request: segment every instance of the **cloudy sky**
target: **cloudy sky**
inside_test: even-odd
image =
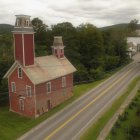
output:
[[[36,17],[38,17],[43,20],[45,24],[50,25],[55,24],[66,21],[70,22],[74,25],[77,26],[82,23],[91,23],[99,27],[115,24],[120,23],[126,23],[135,18],[139,20],[140,20],[140,0],[0,0],[0,23],[6,23],[15,25],[14,24],[15,20],[15,16],[13,15],[23,14],[30,15],[32,19]]]

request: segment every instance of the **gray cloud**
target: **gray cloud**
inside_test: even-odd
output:
[[[129,0],[131,1],[125,0],[95,0],[70,0],[72,1],[64,0],[58,0],[60,1],[52,0],[26,0],[22,1],[16,0],[9,1],[11,0],[5,0],[7,1],[2,1],[0,7],[0,23],[7,23],[14,24],[15,20],[15,19],[14,15],[19,14],[28,14],[32,16],[32,18],[37,17],[41,18],[45,23],[50,25],[53,24],[66,21],[70,22],[77,26],[78,24],[89,22],[99,27],[100,26],[104,26],[112,24],[121,23],[125,23],[135,18],[140,20],[140,7],[139,9],[140,1],[138,0]]]

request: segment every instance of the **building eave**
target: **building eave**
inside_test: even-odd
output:
[[[15,69],[17,65],[17,61],[16,60],[13,64],[3,77],[3,79],[4,79],[8,78]]]

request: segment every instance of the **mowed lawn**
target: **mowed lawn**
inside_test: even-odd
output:
[[[74,86],[74,96],[70,99],[66,101],[60,105],[51,110],[43,115],[36,119],[32,119],[24,117],[21,116],[11,112],[9,112],[9,106],[0,106],[0,140],[14,140],[16,139],[35,126],[45,120],[49,117],[53,115],[55,113],[64,108],[64,107],[72,102],[89,90],[98,85],[109,77],[111,75],[108,75],[105,79],[91,83]]]

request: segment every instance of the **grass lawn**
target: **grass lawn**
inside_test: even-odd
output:
[[[140,140],[140,113],[138,116],[137,113],[138,109],[140,112],[140,91],[138,91],[137,95],[133,101],[129,106],[130,107],[126,108],[125,112],[129,113],[128,114],[124,120],[119,119],[117,120],[117,124],[119,124],[119,127],[115,127],[114,125],[113,130],[113,132],[112,130],[108,136],[107,136],[106,140],[130,140],[128,139],[133,140]],[[137,135],[138,133],[138,137]]]
[[[85,84],[74,86],[74,96],[60,105],[51,110],[43,115],[36,119],[31,119],[17,115],[17,114],[10,112],[9,111],[9,106],[0,106],[0,139],[3,140],[14,140],[18,138],[18,137],[22,135],[26,132],[28,131],[35,126],[45,120],[49,117],[51,116],[62,109],[75,100],[81,96],[86,92],[95,87],[104,81],[112,75],[122,68],[122,67],[119,68],[113,71],[106,74],[104,79],[97,81],[96,81],[92,83]]]
[[[116,100],[108,110],[99,118],[97,122],[92,125],[83,135],[81,138],[81,140],[96,140],[100,132],[103,128],[105,125],[114,114],[118,108],[119,108],[126,98],[130,93],[135,86],[136,84],[140,79],[140,77],[138,77],[134,79],[130,84],[122,96],[121,96],[117,99]],[[113,139],[115,138],[111,139],[112,140],[121,140],[121,139],[117,138],[119,139]],[[125,140],[123,138],[122,140]]]

